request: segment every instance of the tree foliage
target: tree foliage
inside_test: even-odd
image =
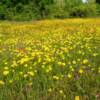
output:
[[[5,20],[32,20],[37,19],[54,18],[61,18],[78,17],[88,17],[97,16],[100,11],[99,8],[100,8],[98,3],[97,5],[95,2],[89,2],[84,4],[82,1],[83,0],[0,0],[0,19]],[[95,1],[99,3],[99,0],[97,0]]]

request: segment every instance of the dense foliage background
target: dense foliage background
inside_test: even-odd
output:
[[[53,18],[65,18],[82,17],[98,17],[100,14],[100,4],[99,6],[100,1],[98,0],[86,0],[88,1],[84,3],[82,0],[0,0],[0,19],[3,20],[30,20],[41,19],[50,18],[48,19]]]

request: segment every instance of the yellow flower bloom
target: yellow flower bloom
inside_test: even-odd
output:
[[[20,75],[24,75],[23,74],[22,70],[21,72],[19,72]]]
[[[19,61],[20,64],[24,64],[24,63],[29,61],[31,59],[27,57],[23,58]]]
[[[53,79],[58,80],[59,80],[59,77],[57,76],[53,76]]]
[[[52,67],[50,65],[46,70],[47,73],[51,71],[52,71]]]
[[[18,66],[17,62],[14,60],[12,65],[10,66],[14,67]]]
[[[4,67],[5,70],[8,70],[8,67]]]
[[[81,70],[80,68],[79,73],[82,74],[83,72],[82,68]]]
[[[32,70],[32,67],[29,67],[30,70]]]
[[[51,71],[52,71],[52,67],[50,66],[48,66],[48,68],[46,70],[47,73]]]
[[[63,62],[58,62],[58,65],[61,65],[62,63]]]
[[[34,72],[32,71],[31,71],[27,73],[31,76],[34,76]]]
[[[75,59],[74,61],[72,61],[73,64],[77,64],[76,63]]]
[[[6,70],[4,72],[3,70],[3,75],[6,76],[10,73],[8,72],[10,71]]]
[[[97,53],[93,53],[93,55],[95,58],[98,54]]]
[[[80,61],[82,59],[77,59],[77,61]]]
[[[24,78],[27,78],[29,76],[26,74],[24,74]]]
[[[100,73],[100,69],[99,68],[98,73]]]
[[[79,96],[75,96],[75,100],[80,100]]]
[[[9,63],[7,62],[3,63],[6,65]]]
[[[63,63],[62,62],[62,66],[65,66],[67,64]]]
[[[62,94],[63,94],[63,90],[60,90],[59,93]]]
[[[50,88],[49,87],[48,92],[51,92],[53,90]]]
[[[9,80],[9,83],[13,83],[13,80]]]
[[[0,85],[4,85],[5,84],[4,81],[0,80]]]
[[[65,66],[67,64],[63,62],[58,62],[58,65],[63,66]]]
[[[27,68],[28,66],[28,64],[26,64],[23,66]]]
[[[68,74],[68,78],[72,78],[72,75],[70,74]]]
[[[83,62],[83,64],[87,64],[88,63],[88,59],[84,59]]]

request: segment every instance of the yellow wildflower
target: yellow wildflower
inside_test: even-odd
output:
[[[80,61],[80,59],[77,59],[77,61]]]
[[[53,90],[50,88],[49,87],[48,92],[51,92]]]
[[[71,78],[73,76],[70,74],[68,74],[68,78]]]
[[[80,100],[79,96],[75,96],[75,100]]]
[[[60,90],[59,93],[62,94],[63,94],[63,90]]]
[[[73,64],[77,64],[76,63],[75,59],[74,61],[72,61]]]
[[[23,74],[22,70],[21,72],[19,72],[20,75],[24,75]]]
[[[24,78],[28,77],[28,75],[26,74],[24,74]]]
[[[18,65],[16,61],[13,61],[13,64],[10,66],[15,67]]]
[[[62,62],[62,66],[65,66],[67,64],[63,63]]]
[[[3,75],[5,76],[9,74],[9,71],[5,70],[4,72],[3,70]]]
[[[8,70],[8,67],[4,67],[5,70]]]
[[[100,73],[100,69],[99,68],[98,73]]]
[[[81,70],[80,68],[79,73],[82,74],[83,72],[82,68]]]
[[[27,68],[28,66],[28,64],[26,64],[23,66]]]
[[[87,64],[88,63],[88,59],[84,59],[83,62],[83,64]]]
[[[53,76],[53,79],[58,80],[59,80],[59,77],[57,76]]]
[[[53,69],[51,67],[47,69],[46,70],[47,73],[51,71]]]
[[[0,85],[4,85],[5,84],[4,81],[0,80]]]
[[[9,83],[13,83],[13,80],[9,80]]]
[[[6,65],[9,63],[7,62],[3,63]]]
[[[61,65],[62,63],[63,62],[58,62],[58,65]]]
[[[98,54],[97,53],[93,53],[93,55],[95,58]]]
[[[31,59],[27,57],[23,58],[19,61],[20,64],[24,64],[24,63],[29,61]]]
[[[32,71],[31,71],[27,73],[31,76],[34,76],[34,72]]]

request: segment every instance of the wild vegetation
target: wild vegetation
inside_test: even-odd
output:
[[[29,22],[19,22],[21,23],[15,22],[0,22],[0,100],[100,100],[100,19],[67,19],[65,20],[48,20]]]
[[[69,18],[84,17],[82,18],[91,17],[99,17],[100,15],[100,7],[99,0],[85,0],[88,1],[84,3],[83,0],[0,0],[0,19],[3,20],[8,20],[25,21],[30,20],[47,19],[60,18],[60,19],[65,18]]]

